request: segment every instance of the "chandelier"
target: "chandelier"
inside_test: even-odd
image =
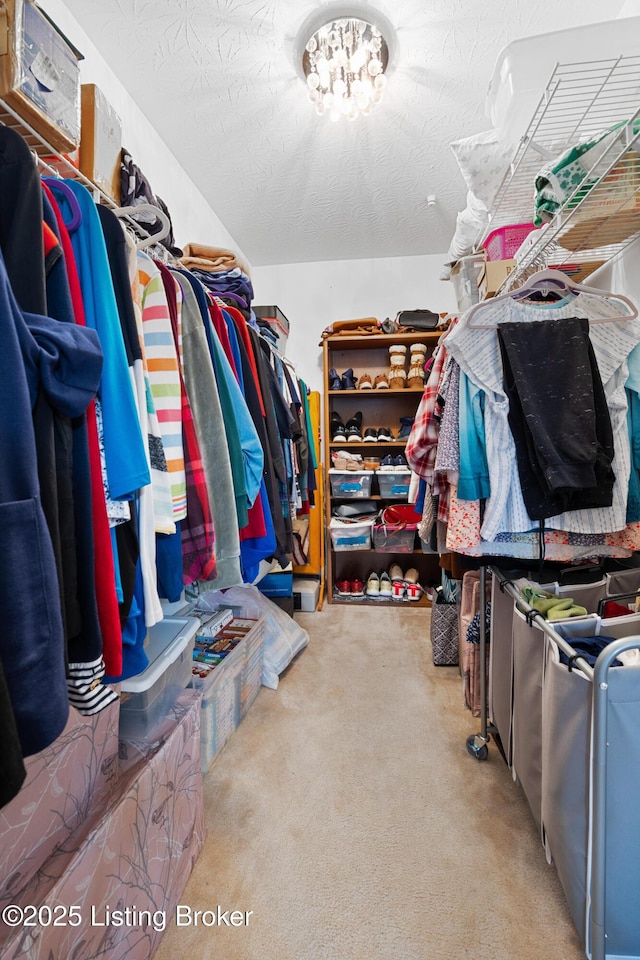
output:
[[[306,43],[302,58],[302,66],[308,88],[308,97],[319,115],[328,115],[333,122],[343,117],[351,121],[356,120],[360,114],[367,116],[382,99],[386,81],[385,73],[389,60],[388,45],[377,26],[365,20],[351,17],[342,17],[327,22],[311,35]]]

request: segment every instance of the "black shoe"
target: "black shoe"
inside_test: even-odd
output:
[[[336,412],[332,412],[330,424],[331,442],[344,442],[347,438],[347,431],[341,417]]]
[[[391,430],[385,427],[380,427],[378,430],[378,441],[393,441],[393,436]]]
[[[332,367],[329,372],[329,390],[339,390],[343,389],[342,385],[342,381],[336,370]]]
[[[362,441],[362,412],[357,412],[348,420],[346,425],[347,435],[347,441]]]
[[[363,441],[366,442],[377,442],[378,438],[378,432],[376,428],[366,428],[364,432]]]
[[[346,390],[349,389],[357,389],[357,382],[354,376],[352,368],[348,368],[342,375],[341,381],[342,389]]]

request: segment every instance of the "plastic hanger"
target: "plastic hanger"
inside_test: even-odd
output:
[[[163,226],[161,230],[143,239],[136,242],[136,249],[141,250],[160,241],[168,236],[171,230],[171,223],[167,215],[158,207],[149,203],[142,203],[142,204],[120,207],[113,210],[116,216],[120,218],[134,218],[136,214],[144,212],[152,214],[156,220],[160,220]],[[136,223],[134,219],[134,226],[139,227],[140,225]]]
[[[585,293],[595,295],[602,298],[611,299],[628,307],[630,312],[605,318],[596,318],[589,322],[600,323],[634,319],[638,317],[638,310],[634,303],[622,294],[607,292],[600,289],[577,283],[561,271],[552,269],[543,269],[535,274],[521,286],[507,293],[482,302],[473,306],[466,315],[465,324],[470,329],[494,329],[498,324],[472,323],[472,319],[485,309],[490,309],[496,304],[511,299],[523,299],[535,292],[547,296],[552,293],[562,296]]]
[[[43,180],[54,194],[57,194],[66,200],[70,208],[71,214],[71,218],[70,222],[65,222],[66,229],[71,234],[79,227],[82,221],[82,213],[78,199],[73,191],[63,179],[56,177],[42,177]]]

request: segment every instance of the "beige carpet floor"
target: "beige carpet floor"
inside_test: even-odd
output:
[[[181,901],[195,910],[228,909],[253,912],[246,927],[169,927],[155,960],[537,960],[579,960],[584,957],[553,868],[547,865],[527,805],[494,745],[486,762],[478,762],[468,755],[464,741],[479,725],[464,708],[458,669],[432,667],[426,609],[326,606],[321,613],[299,615],[312,640],[282,678],[277,692],[263,688],[250,712],[204,780],[208,838]]]

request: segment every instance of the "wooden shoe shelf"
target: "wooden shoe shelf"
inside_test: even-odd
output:
[[[400,343],[407,347],[406,369],[410,367],[409,357],[411,344],[422,343],[427,347],[427,359],[431,356],[440,336],[440,332],[417,332],[392,335],[330,336],[324,340],[324,432],[327,470],[332,466],[331,453],[337,449],[344,449],[363,456],[367,454],[381,458],[390,452],[395,456],[406,447],[406,438],[398,440],[397,435],[401,425],[399,418],[415,416],[424,388],[329,390],[329,370],[334,369],[340,374],[352,368],[356,381],[367,372],[373,381],[376,375],[389,370],[389,346]],[[404,569],[415,567],[419,573],[419,581],[423,587],[440,582],[440,572],[437,553],[424,553],[417,535],[412,553],[397,553],[381,552],[374,549],[335,550],[329,532],[329,524],[335,507],[341,503],[357,503],[357,499],[335,497],[328,473],[325,486],[326,530],[327,597],[329,602],[356,605],[391,605],[401,609],[431,606],[425,594],[419,601],[401,601],[342,597],[338,596],[335,586],[338,580],[360,578],[365,584],[372,570],[379,574],[396,562]],[[332,442],[331,434],[331,415],[336,412],[345,424],[359,410],[362,414],[362,429],[388,427],[396,440],[371,442],[345,441]],[[383,507],[388,503],[403,502],[395,498],[381,497],[376,475],[374,472],[370,498]]]

